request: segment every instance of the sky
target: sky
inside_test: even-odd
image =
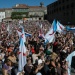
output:
[[[42,2],[44,3],[44,6],[46,6],[55,1],[57,0],[0,0],[0,8],[11,8],[11,7],[16,5],[17,4],[26,4],[30,6],[39,6],[41,1]]]

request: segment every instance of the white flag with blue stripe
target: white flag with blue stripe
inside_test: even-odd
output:
[[[72,52],[72,53],[67,56],[66,60],[68,63],[68,75],[71,75],[71,71],[70,73],[71,69],[72,57],[75,56],[75,51]]]
[[[45,42],[50,42],[48,43],[54,42],[55,38],[55,34],[57,29],[56,21],[54,20],[52,24],[52,26],[45,36]]]
[[[21,35],[20,40],[19,53],[19,58],[18,71],[21,72],[22,71],[26,63],[26,48],[24,43],[25,41],[24,42],[24,37],[25,36]]]

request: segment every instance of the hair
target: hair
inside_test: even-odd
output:
[[[11,56],[14,55],[13,51],[12,53],[11,51]]]
[[[62,70],[62,75],[66,74],[67,70],[65,69]]]

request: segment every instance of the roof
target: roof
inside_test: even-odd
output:
[[[12,10],[12,8],[5,8],[5,10]]]
[[[42,8],[46,8],[47,7],[35,6],[29,6],[25,4],[16,4],[16,6],[11,7],[15,9],[18,8],[19,10],[19,8],[23,9],[24,8],[31,8],[29,9],[33,8],[35,9],[36,8],[40,8],[38,9]]]
[[[4,18],[4,20],[7,19],[11,19],[11,17],[8,17]]]
[[[27,8],[28,8],[28,5],[24,4],[16,4],[16,6],[11,7],[16,9],[17,8],[22,8],[20,9]]]
[[[29,8],[45,8],[47,7],[35,6],[29,6]]]
[[[5,10],[12,10],[12,8],[2,8],[1,7],[0,12],[5,12]]]
[[[0,9],[0,12],[5,12],[5,9]]]

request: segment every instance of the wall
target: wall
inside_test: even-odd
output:
[[[74,21],[75,17],[75,13],[74,15],[75,11],[75,0],[59,0],[53,3],[48,5],[47,8],[47,13],[48,11],[47,16],[48,18],[47,19],[51,22],[54,20],[52,19],[56,19],[60,21],[61,23],[66,24],[75,24],[75,19]]]
[[[0,23],[2,20],[3,19],[5,18],[5,12],[0,12]]]

